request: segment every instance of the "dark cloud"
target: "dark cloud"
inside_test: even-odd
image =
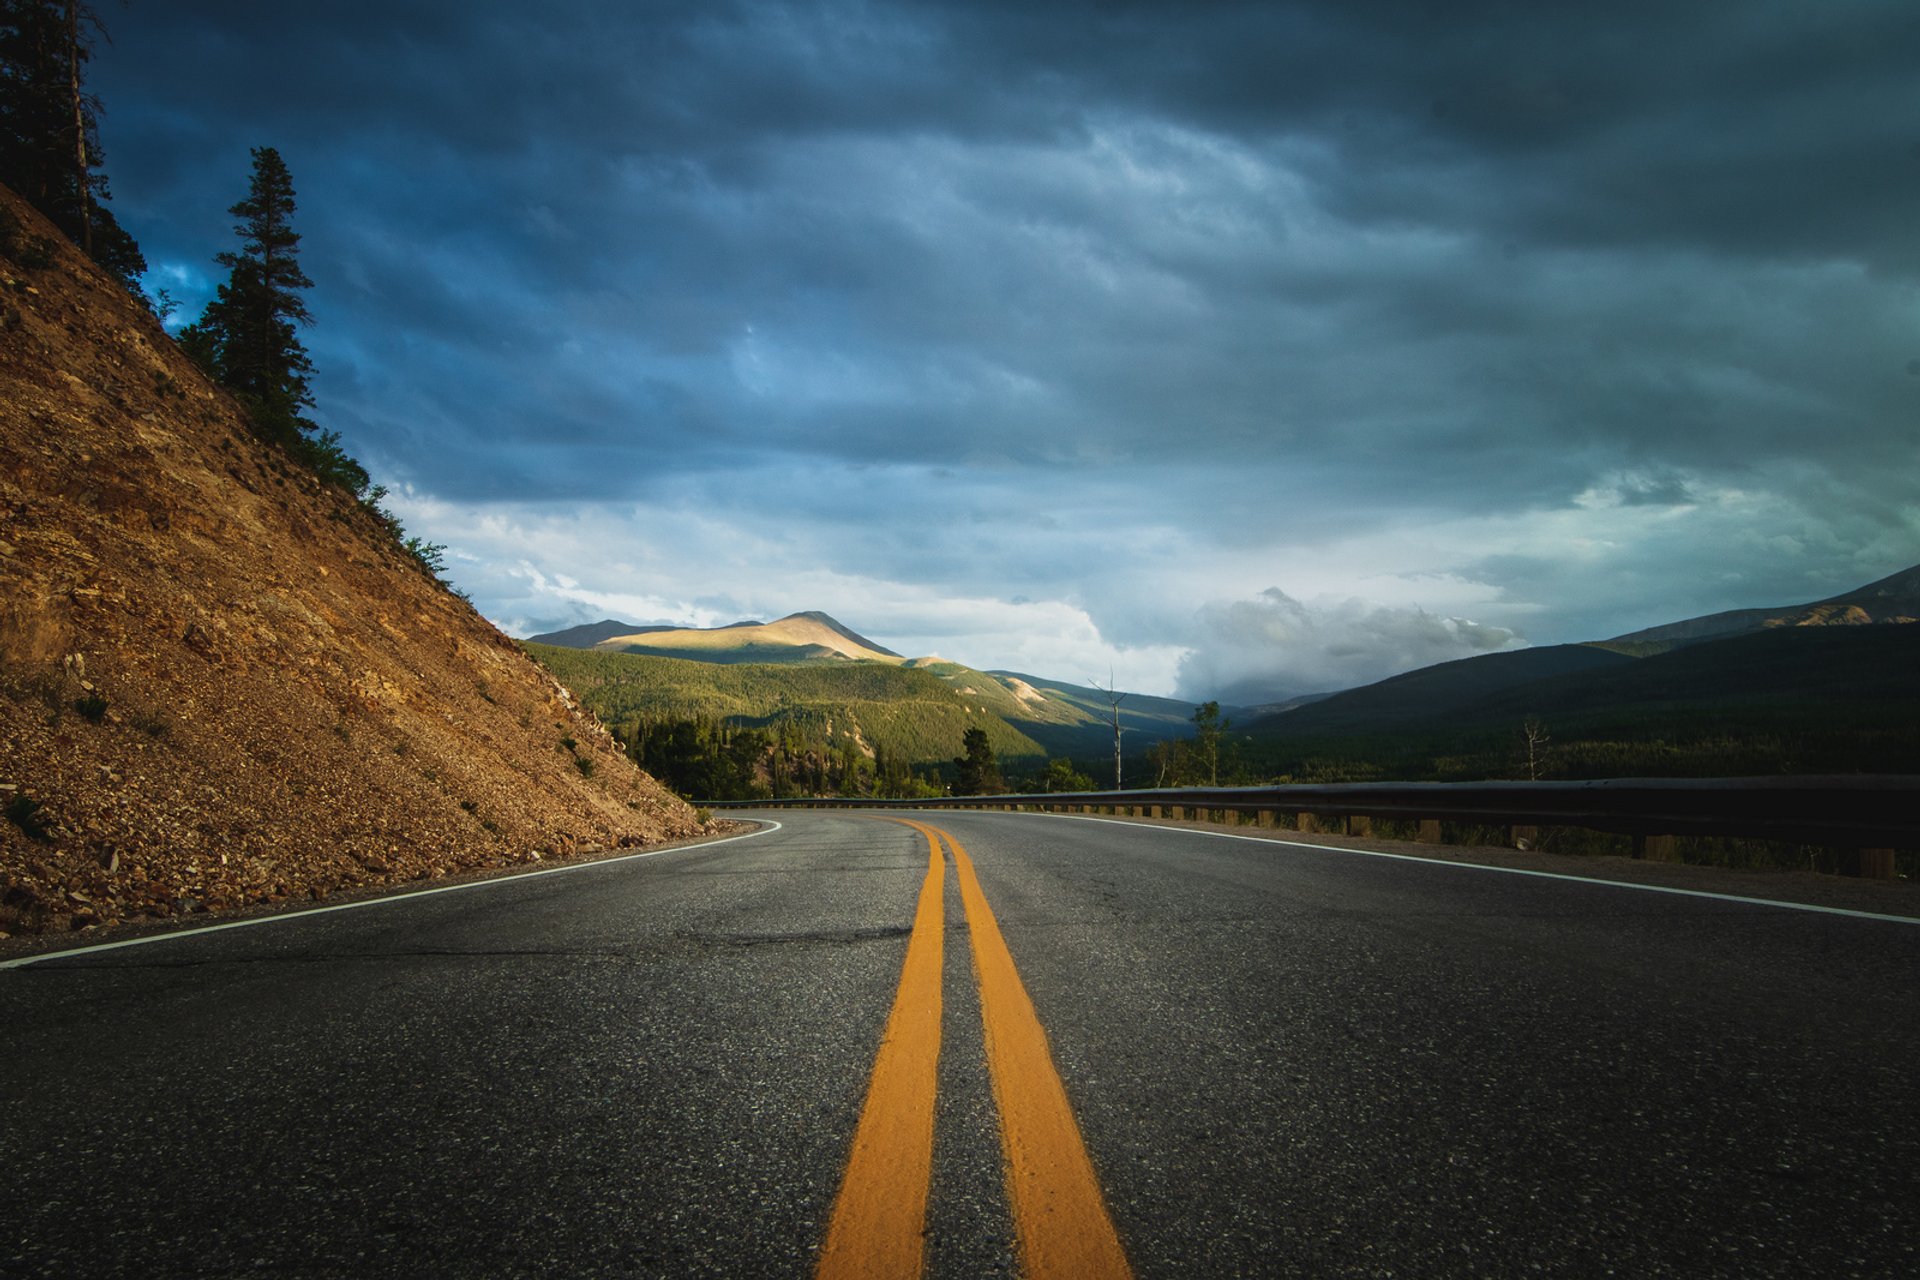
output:
[[[990,599],[1056,601],[1112,646],[1197,655],[1183,679],[1263,671],[1255,658],[1205,659],[1220,617],[1268,586],[1344,600],[1365,580],[1381,608],[1465,612],[1539,640],[1584,638],[1691,612],[1704,595],[1837,590],[1920,559],[1915,309],[1920,178],[1920,11],[1886,3],[1546,6],[1511,3],[699,3],[502,5],[486,0],[293,6],[180,0],[111,14],[115,43],[95,60],[118,211],[177,296],[203,298],[255,145],[279,146],[299,186],[322,418],[479,560],[540,539],[516,521],[594,505],[636,540],[672,531],[674,556],[626,561],[555,533],[569,557],[500,588],[615,575],[575,595],[711,602],[717,575],[756,613],[823,604],[778,596],[798,568]]]

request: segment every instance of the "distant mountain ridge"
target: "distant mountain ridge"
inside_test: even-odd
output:
[[[771,622],[742,621],[711,628],[627,624],[611,620],[528,637],[529,643],[721,662],[797,662],[847,660],[900,663],[902,656],[861,636],[822,611],[802,611]]]
[[[1531,683],[1625,666],[1678,648],[1782,629],[1905,624],[1920,618],[1920,565],[1849,591],[1809,604],[1725,611],[1644,629],[1601,641],[1486,654],[1421,668],[1260,717],[1246,727],[1253,732],[1366,732],[1427,717],[1464,715],[1476,702]]]
[[[726,705],[728,716],[744,720],[765,720],[816,703],[821,710],[875,699],[871,685],[861,684],[860,668],[871,664],[932,675],[958,696],[958,706],[982,722],[1000,721],[1012,736],[1007,745],[1029,753],[1036,744],[1048,754],[1085,756],[1112,751],[1112,710],[1105,691],[1009,671],[984,672],[934,656],[906,658],[870,640],[822,611],[801,611],[769,623],[745,622],[710,628],[635,625],[609,620],[529,637],[524,643],[644,658],[674,658],[715,666],[801,667],[810,674],[788,681],[791,706],[775,706],[767,679],[746,683],[715,673],[710,679],[713,689],[694,694],[695,674],[675,667],[672,697],[649,704],[650,714],[664,714],[677,700],[688,708]],[[1125,745],[1133,751],[1160,740],[1190,735],[1192,706],[1178,700],[1126,693],[1119,710]],[[836,692],[819,672],[819,667],[847,668],[847,692]],[[739,699],[744,688],[765,703],[748,714]],[[914,763],[949,758],[960,749],[957,737],[951,747]],[[597,687],[610,687],[615,677],[596,673]]]
[[[670,625],[646,626],[609,619],[594,623],[580,625],[553,632],[527,637],[527,642],[570,648],[593,648],[605,640],[619,636],[636,635],[649,632],[675,630]]]
[[[1350,776],[1362,765],[1421,777],[1493,768],[1518,728],[1531,720],[1549,735],[1562,777],[1645,771],[1771,772],[1785,770],[1920,772],[1920,602],[1920,565],[1827,599],[1803,605],[1728,611],[1649,628],[1606,641],[1490,654],[1420,669],[1255,721],[1247,727],[1268,766],[1282,772],[1309,766]]]
[[[1625,651],[1656,652],[1660,646],[1668,647],[1786,627],[1904,624],[1920,620],[1920,564],[1831,598],[1806,604],[1724,611],[1632,632],[1598,643]]]
[[[1554,717],[1558,733],[1603,723],[1622,733],[1630,720],[1683,738],[1708,722],[1751,727],[1758,719],[1725,716],[1728,706],[1766,707],[1767,733],[1825,733],[1805,720],[1825,698],[1838,705],[1867,706],[1882,691],[1896,700],[1909,695],[1882,668],[1905,661],[1908,639],[1920,639],[1920,631],[1840,644],[1839,633],[1889,630],[1920,617],[1920,565],[1847,592],[1810,604],[1722,612],[1637,631],[1606,641],[1506,651],[1438,664],[1367,685],[1269,708],[1223,708],[1239,731],[1260,742],[1332,743],[1379,735],[1412,734],[1432,742],[1503,733],[1532,715]],[[781,700],[774,698],[745,719],[762,721],[814,705],[824,721],[835,708],[866,707],[840,716],[853,724],[900,693],[837,691],[818,674],[822,668],[844,668],[850,681],[869,664],[934,675],[958,696],[960,711],[981,723],[995,722],[1053,756],[1106,757],[1113,746],[1113,706],[1103,690],[1013,671],[981,671],[933,657],[903,659],[821,612],[807,610],[770,623],[744,622],[717,628],[640,627],[609,621],[533,637],[534,641],[603,653],[692,659],[710,665],[794,666],[812,673]],[[1192,736],[1192,707],[1187,701],[1129,693],[1119,705],[1124,747],[1130,755],[1160,740]],[[696,675],[676,675],[681,698],[716,706],[717,692],[692,699]],[[748,686],[770,699],[780,680],[771,675]],[[1722,646],[1778,634],[1779,642]],[[1741,672],[1731,685],[1715,673]]]
[[[1455,715],[1481,699],[1539,681],[1636,662],[1632,656],[1588,645],[1561,645],[1481,655],[1422,668],[1267,716],[1246,725],[1249,733],[1280,729],[1289,733],[1378,731],[1410,720]]]

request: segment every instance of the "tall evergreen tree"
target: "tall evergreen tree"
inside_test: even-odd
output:
[[[303,413],[314,405],[310,386],[311,362],[297,331],[312,319],[300,291],[313,285],[298,264],[299,233],[291,225],[296,206],[291,174],[274,147],[253,148],[253,168],[248,196],[230,208],[242,247],[216,257],[230,272],[198,322],[182,335],[182,342],[242,401],[261,435],[291,449],[320,428]]]
[[[963,735],[964,754],[954,760],[958,775],[954,790],[956,795],[984,795],[997,794],[1005,790],[1005,785],[985,730],[977,726],[968,728]]]
[[[85,66],[91,55],[91,37],[103,29],[91,9],[77,0],[0,0],[0,178],[36,207],[96,261],[135,292],[146,265],[136,242],[118,223],[106,205],[110,197],[98,135],[99,101],[85,90]]]
[[[1231,725],[1231,720],[1222,717],[1219,702],[1209,701],[1199,706],[1191,719],[1196,727],[1196,753],[1205,766],[1207,773],[1207,785],[1217,787],[1222,735]]]

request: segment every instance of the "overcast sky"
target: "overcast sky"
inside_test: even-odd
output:
[[[1891,0],[1731,0],[1725,3],[842,3],[139,0],[102,6],[111,32],[92,69],[116,211],[189,319],[212,289],[255,144],[279,148],[298,189],[319,417],[388,485],[408,529],[450,546],[451,578],[516,636],[599,618],[708,625],[819,608],[895,650],[1204,699],[1332,689],[1503,646],[1588,640],[1701,613],[1829,596],[1920,560],[1920,6]]]

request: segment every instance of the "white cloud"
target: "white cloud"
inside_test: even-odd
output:
[[[806,523],[783,524],[643,505],[624,509],[450,503],[408,491],[388,500],[408,528],[447,546],[452,579],[497,626],[519,637],[610,617],[629,622],[713,626],[751,618],[765,620],[803,610],[820,610],[905,657],[936,655],[977,668],[1017,670],[1069,680],[1113,677],[1125,688],[1158,694],[1170,690],[1184,646],[1166,643],[1118,643],[1106,637],[1085,606],[1055,597],[1005,598],[830,566],[819,553],[823,534]]]
[[[1180,689],[1188,698],[1243,702],[1348,688],[1435,663],[1525,646],[1513,632],[1462,618],[1437,616],[1418,609],[1387,606],[1357,598],[1299,601],[1274,587],[1254,599],[1211,605],[1201,612],[1202,635],[1195,649],[1180,662]]]

